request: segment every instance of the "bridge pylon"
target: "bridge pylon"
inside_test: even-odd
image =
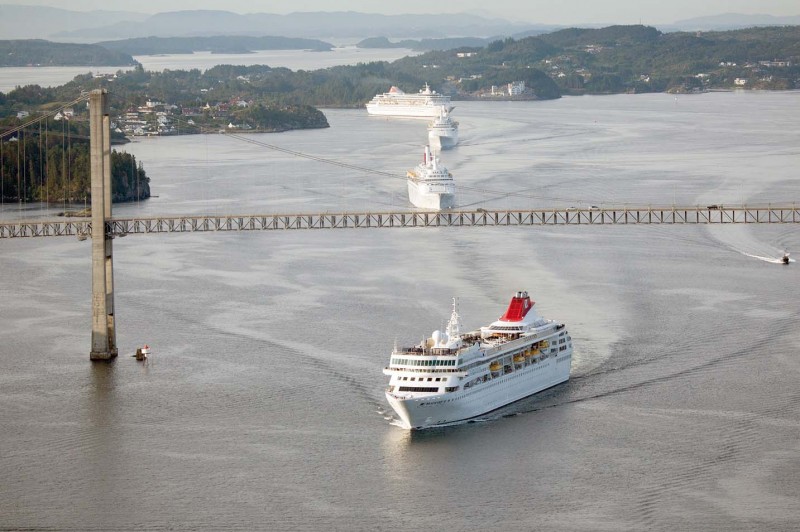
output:
[[[104,361],[112,359],[118,355],[115,330],[113,268],[113,236],[106,231],[106,221],[110,220],[112,203],[111,180],[110,118],[107,109],[107,91],[103,89],[91,91],[89,100],[90,114],[90,142],[92,237],[92,344],[89,358],[94,361]]]

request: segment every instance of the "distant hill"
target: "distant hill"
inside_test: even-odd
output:
[[[540,40],[557,47],[572,47],[594,45],[620,45],[642,43],[652,43],[658,40],[662,33],[655,28],[640,25],[636,26],[612,26],[596,29],[588,28],[569,28],[538,36]]]
[[[374,37],[362,40],[355,45],[359,48],[387,49],[398,48],[404,48],[419,51],[446,50],[461,48],[478,48],[483,47],[496,38],[461,37],[434,39],[424,39],[418,40],[406,39],[393,42],[385,37]]]
[[[750,28],[717,32],[675,32],[663,33],[654,27],[639,26],[614,26],[598,29],[586,29],[572,28],[539,36],[535,39],[575,55],[572,62],[581,62],[588,66],[594,66],[606,71],[627,69],[634,72],[669,75],[690,75],[714,68],[722,61],[743,64],[775,59],[788,60],[796,65],[800,59],[800,26]]]
[[[152,37],[100,42],[96,44],[107,49],[131,55],[188,54],[198,51],[210,51],[214,53],[246,53],[256,50],[303,50],[330,51],[334,45],[319,40],[311,39],[279,37],[215,36],[211,37],[174,37],[168,38]]]
[[[284,15],[261,13],[238,14],[221,10],[194,10],[167,12],[152,15],[131,11],[80,11],[50,7],[0,4],[0,37],[7,39],[41,39],[80,42],[148,37],[172,37],[234,35],[262,36],[266,35],[326,39],[361,39],[373,35],[382,35],[394,40],[407,39],[415,40],[461,37],[489,38],[493,36],[510,36],[517,39],[552,31],[565,26],[526,23],[495,18],[483,11],[465,13],[384,15],[353,12],[301,12]],[[800,16],[775,16],[767,14],[752,14],[725,13],[717,15],[691,18],[657,26],[663,32],[724,30],[760,26],[800,25]],[[601,27],[593,24],[584,27]]]
[[[706,31],[711,30],[727,30],[761,26],[775,26],[800,25],[800,15],[796,16],[774,16],[766,14],[755,14],[749,15],[734,13],[726,13],[724,14],[692,18],[678,21],[670,25],[659,26],[662,30],[669,31],[677,30],[690,31],[702,30]]]
[[[83,44],[58,43],[42,40],[6,40],[0,42],[0,67],[37,65],[35,66],[129,66],[137,63],[129,54],[109,50],[97,45]]]
[[[85,12],[41,6],[29,6],[0,4],[0,36],[4,39],[50,39],[57,33],[71,32],[92,27],[105,26],[124,21],[131,23],[138,23],[148,18],[148,14],[123,11],[106,11],[98,10]]]
[[[312,38],[361,38],[371,35],[382,35],[398,38],[436,38],[456,36],[469,36],[484,37],[492,35],[506,35],[530,29],[529,25],[465,14],[422,15],[418,14],[398,15],[386,15],[351,12],[304,12],[281,15],[265,13],[254,13],[242,15],[226,11],[195,10],[159,13],[137,23],[121,22],[115,24],[59,33],[59,37],[72,39],[99,40],[155,36],[161,37],[227,35],[275,35]]]
[[[560,94],[606,94],[626,92],[701,92],[707,90],[742,88],[785,90],[800,87],[800,26],[752,28],[722,32],[662,32],[652,27],[633,25],[602,28],[570,28],[543,35],[516,40],[510,38],[494,41],[472,54],[458,54],[453,51],[433,51],[401,59],[390,65],[391,73],[384,76],[404,90],[414,84],[402,83],[408,79],[422,79],[441,90],[474,96],[487,93],[491,87],[501,87],[515,81],[524,81],[539,99],[556,97]],[[429,65],[436,65],[436,71],[430,70]]]

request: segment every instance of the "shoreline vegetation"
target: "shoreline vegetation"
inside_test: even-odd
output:
[[[91,198],[91,173],[88,109],[78,107],[64,109],[53,118],[38,122],[13,133],[5,132],[16,127],[26,118],[11,117],[0,120],[0,202],[42,202],[50,204],[87,204]],[[150,180],[141,162],[136,160],[135,156],[118,148],[129,140],[119,132],[111,131],[111,158],[112,202],[129,202],[150,198]]]
[[[43,202],[51,204],[86,204],[91,198],[89,139],[89,123],[75,120],[67,124],[48,123],[7,136],[0,137],[0,200],[5,203],[12,202]],[[146,174],[143,166],[131,153],[111,149],[112,203],[127,202],[150,198],[150,179]]]
[[[390,62],[372,62],[307,71],[261,65],[249,66],[219,65],[209,69],[145,71],[142,66],[108,75],[81,75],[59,87],[24,86],[0,95],[0,140],[3,198],[37,200],[53,196],[78,201],[86,199],[86,181],[78,163],[74,182],[55,161],[39,161],[34,155],[46,143],[49,158],[52,138],[74,138],[75,152],[68,155],[74,164],[83,157],[79,129],[88,121],[87,108],[79,105],[46,121],[43,144],[38,141],[32,125],[16,138],[2,132],[46,114],[92,89],[107,88],[114,142],[125,142],[128,137],[223,132],[271,132],[330,127],[320,108],[357,108],[394,85],[412,94],[426,84],[456,100],[547,100],[567,95],[663,92],[690,93],[739,89],[788,90],[800,88],[800,26],[753,28],[719,32],[663,33],[652,27],[636,25],[589,29],[571,28],[533,37],[496,40],[480,46],[431,51]],[[250,50],[250,44],[274,38],[220,38],[132,39],[102,44],[120,47],[113,54],[135,45],[138,51],[191,50],[213,41],[218,50]],[[120,174],[120,201],[149,197],[148,177],[133,161],[133,171]],[[40,54],[46,41],[0,41],[0,53],[9,42],[30,42]],[[372,38],[365,45],[380,45],[389,39]],[[306,39],[289,40],[297,46],[307,46]],[[315,41],[320,50],[328,44]]]

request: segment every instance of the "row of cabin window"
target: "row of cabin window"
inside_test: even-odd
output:
[[[406,359],[394,359],[392,363],[399,365],[422,366],[455,366],[457,361],[455,359],[451,360],[428,360]]]
[[[400,392],[438,392],[440,388],[420,387],[400,386],[399,389]],[[446,387],[444,392],[453,392],[458,390],[458,385],[453,387]]]

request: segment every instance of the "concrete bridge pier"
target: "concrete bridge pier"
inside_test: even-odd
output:
[[[107,91],[103,89],[91,91],[89,102],[90,108],[90,141],[92,236],[92,345],[90,353],[90,360],[106,361],[115,358],[118,354],[115,331],[113,273],[113,235],[106,233],[106,221],[111,218],[112,197],[111,193],[110,128],[110,118],[107,111]]]

